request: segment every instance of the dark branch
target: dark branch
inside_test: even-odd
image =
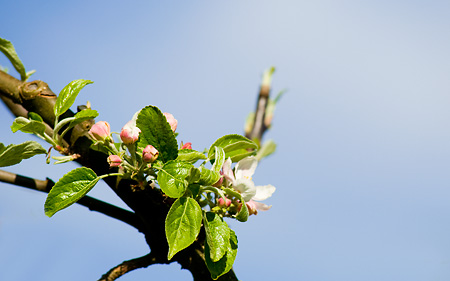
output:
[[[141,268],[145,268],[153,264],[167,264],[168,262],[158,259],[158,256],[151,253],[147,254],[147,255],[137,258],[125,261],[110,270],[97,281],[111,281],[115,280],[121,276],[133,270]]]
[[[85,196],[77,201],[78,204],[89,208],[89,210],[98,212],[126,223],[134,227],[140,231],[142,231],[143,227],[135,214],[129,211],[110,204],[94,198],[89,196]],[[1,170],[0,171],[0,182],[10,183],[11,184],[24,187],[35,190],[48,193],[54,185],[53,181],[49,179],[43,180],[34,179]]]

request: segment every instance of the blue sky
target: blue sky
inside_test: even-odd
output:
[[[367,280],[448,280],[450,276],[450,129],[450,36],[450,3],[443,1],[256,1],[136,1],[131,4],[120,1],[45,1],[12,1],[2,4],[0,36],[13,42],[27,70],[36,69],[33,79],[44,79],[57,94],[69,81],[81,78],[94,80],[77,98],[77,105],[89,100],[100,115],[99,120],[106,120],[116,132],[143,106],[151,104],[173,114],[178,120],[179,140],[192,142],[195,149],[202,150],[223,134],[242,133],[245,116],[253,109],[262,71],[273,65],[277,68],[273,84],[273,93],[287,89],[277,109],[273,128],[265,137],[278,143],[277,153],[261,163],[254,178],[257,184],[274,184],[278,190],[268,201],[274,208],[243,223],[229,222],[240,240],[235,270],[240,280]],[[94,280],[121,261],[146,254],[147,248],[142,236],[125,225],[75,205],[49,219],[42,212],[46,195],[5,184],[0,184],[0,271],[0,280]],[[43,157],[37,157],[7,170],[42,179],[48,177],[56,180],[76,165],[45,165]],[[155,266],[128,274],[119,280],[191,280],[189,273],[175,265]],[[0,105],[0,141],[7,144],[27,141],[28,135],[9,132],[13,117]],[[104,184],[100,184],[89,194],[106,201],[121,204]],[[15,75],[4,57],[0,57],[0,64],[8,66]]]

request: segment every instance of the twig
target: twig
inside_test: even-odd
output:
[[[129,211],[110,204],[89,196],[85,196],[77,201],[78,204],[89,208],[89,210],[98,212],[121,221],[126,223],[134,227],[141,232],[144,231],[140,221],[134,213]],[[41,180],[31,178],[0,170],[0,182],[10,183],[11,184],[24,187],[35,190],[48,193],[54,185],[54,183],[51,179]]]
[[[259,94],[258,97],[253,125],[251,130],[246,133],[246,137],[257,142],[261,142],[262,137],[264,132],[268,129],[264,121],[267,107],[269,100],[270,93],[271,87],[271,78],[273,73],[275,69],[272,67],[264,72]]]
[[[159,260],[157,256],[150,253],[146,255],[138,258],[125,261],[118,265],[113,268],[103,275],[98,281],[112,281],[133,270],[141,268],[145,268],[153,264],[165,264],[169,263],[167,260],[163,261],[164,260]]]

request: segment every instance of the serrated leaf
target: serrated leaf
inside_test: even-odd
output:
[[[211,170],[215,171],[215,172],[219,173],[225,161],[225,153],[222,147],[217,147],[216,145],[215,150],[215,160]]]
[[[208,158],[202,153],[201,152],[190,149],[180,149],[182,150],[178,150],[178,156],[176,159],[176,160],[185,161],[193,164],[199,160],[204,160]]]
[[[184,249],[193,243],[200,232],[202,217],[202,212],[198,202],[191,198],[181,197],[176,200],[171,207],[166,218],[165,225],[165,232],[169,247],[168,259],[170,260],[176,253]]]
[[[0,50],[9,60],[13,66],[20,75],[22,81],[26,81],[27,77],[27,72],[26,74],[25,68],[23,64],[19,58],[12,43],[6,39],[0,38]]]
[[[159,159],[164,162],[177,159],[178,153],[178,146],[173,132],[166,118],[158,108],[154,106],[147,106],[140,111],[136,121],[136,125],[141,131],[140,137],[138,142],[138,146],[144,148],[149,144],[154,146],[159,152],[158,160]]]
[[[89,168],[81,167],[71,171],[62,177],[53,187],[49,193],[45,202],[44,209],[47,216],[51,217],[57,212],[71,205],[79,200],[93,188],[100,178],[96,175],[94,171]]]
[[[230,238],[230,229],[227,224],[219,215],[213,212],[205,212],[203,216],[203,223],[205,228],[206,238],[208,245],[210,249],[210,257],[213,262],[217,262],[224,256],[226,252],[229,248]]]
[[[46,154],[47,152],[40,144],[34,141],[28,141],[17,145],[11,144],[5,147],[2,143],[0,146],[0,167],[4,167],[14,165],[20,163],[23,159],[27,159],[33,156],[40,154]]]
[[[14,133],[20,130],[21,131],[25,133],[30,133],[39,135],[43,135],[45,131],[45,126],[43,122],[42,121],[30,120],[23,117],[17,117],[14,121],[11,127],[12,132]]]
[[[230,236],[228,245],[229,245],[225,255],[217,262],[213,262],[210,257],[210,252],[211,250],[207,242],[205,245],[205,260],[207,267],[211,274],[212,279],[215,280],[221,276],[229,272],[233,265],[237,254],[238,244],[237,236],[234,231],[230,229]]]
[[[93,83],[93,81],[83,79],[79,79],[71,82],[62,89],[57,98],[54,108],[54,113],[56,117],[60,116],[68,110],[74,103],[77,96],[81,90],[87,85]]]
[[[208,152],[208,159],[215,159],[215,147],[221,147],[224,151],[227,158],[231,158],[232,162],[236,162],[250,155],[254,154],[254,152],[248,150],[253,150],[257,148],[257,144],[251,140],[240,135],[234,134],[230,134],[232,135],[227,135],[220,138],[215,141],[211,146]]]
[[[220,173],[213,171],[208,169],[203,166],[201,166],[200,171],[200,178],[199,183],[206,186],[215,184],[220,178]]]
[[[158,183],[162,191],[168,196],[172,198],[178,198],[182,196],[185,192],[189,183],[186,179],[190,175],[193,165],[189,163],[181,161],[173,160],[166,163],[161,169],[158,173],[157,178]]]

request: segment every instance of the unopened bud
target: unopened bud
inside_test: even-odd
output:
[[[99,121],[93,125],[89,131],[90,136],[95,140],[100,141],[104,141],[110,138],[110,126],[108,122],[104,121]]]
[[[109,156],[108,156],[107,160],[111,168],[112,167],[119,167],[122,163],[122,159],[117,155],[111,155]]]
[[[136,142],[137,141],[139,137],[139,133],[142,131],[136,126],[135,125],[133,121],[129,121],[122,129],[120,135],[120,137],[123,143],[129,145],[127,144],[132,144]]]
[[[177,121],[172,114],[168,113],[163,113],[163,114],[166,118],[166,119],[174,133],[177,128],[177,123],[178,123]]]
[[[231,200],[227,198],[226,199],[224,202],[223,198],[219,198],[218,201],[218,205],[221,207],[229,207],[231,204]]]
[[[143,161],[148,162],[154,162],[158,157],[159,153],[157,149],[151,145],[147,145],[143,151],[143,156],[142,154]]]
[[[190,142],[183,144],[181,148],[182,149],[192,149],[192,143]]]

